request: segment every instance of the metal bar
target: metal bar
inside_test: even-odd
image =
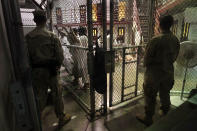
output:
[[[134,92],[130,92],[132,93],[125,94],[124,97],[134,94],[136,93]]]
[[[107,44],[110,44],[108,43],[107,42],[107,22],[106,7],[106,0],[102,0],[102,20],[103,34],[103,47],[105,50],[106,52],[107,48]],[[107,92],[105,92],[103,96],[104,100],[103,98],[104,104],[104,110],[103,114],[105,115],[107,112]],[[106,74],[106,78],[107,80],[107,76]]]
[[[125,62],[125,64],[129,64],[136,63],[138,61],[137,60],[133,61]]]
[[[179,94],[180,96],[181,92],[182,91],[170,91],[170,94]],[[183,93],[183,94],[187,94],[187,95],[191,92],[186,91],[184,92]]]
[[[88,11],[87,16],[88,32],[88,43],[89,53],[90,59],[88,60],[93,61],[93,43],[92,45],[93,39],[93,29],[92,14],[92,0],[87,0],[87,13]],[[95,92],[93,86],[93,78],[92,73],[90,73],[90,99],[91,110],[90,113],[90,119],[93,120],[95,116]],[[93,62],[87,62],[89,63],[88,66],[92,67],[92,71],[88,71],[91,72],[92,72],[94,70],[93,68]],[[91,63],[92,65],[90,65]],[[88,69],[90,69],[89,67]]]
[[[137,101],[143,98],[143,96],[139,95],[141,96],[134,97],[133,99],[127,100],[123,102],[118,102],[114,104],[113,103],[113,107],[109,109],[111,110],[115,110],[119,108],[124,107],[129,104],[134,103],[132,105],[137,102],[139,102]]]
[[[188,67],[189,60],[187,60],[187,63],[185,71],[183,83],[182,87],[181,96],[181,100],[182,100],[185,86],[186,80],[187,75]]]
[[[42,6],[46,1],[47,0],[42,0],[40,4],[41,8]]]
[[[51,0],[47,0],[47,4],[48,6],[47,11],[47,15],[50,15],[48,16],[50,21],[49,24],[49,30],[52,31],[53,31],[53,26],[52,13],[52,7],[51,9],[49,5],[51,4],[50,1]],[[42,7],[41,4],[40,6]]]
[[[89,50],[89,48],[75,45],[70,45],[64,44],[61,46],[65,46],[69,48],[81,49],[85,50]]]
[[[102,0],[102,20],[103,34],[103,47],[106,51],[107,49],[107,27],[106,22],[107,18],[106,13],[106,0]]]
[[[33,4],[37,6],[39,9],[43,10],[42,6],[41,6],[34,0],[32,0]]]
[[[165,5],[162,5],[162,7],[158,9],[159,14],[160,13],[164,13],[164,12],[173,8],[180,4],[181,4],[187,0],[174,0],[171,2],[168,1],[168,3],[167,1]]]
[[[139,49],[143,47],[138,47],[137,50],[137,60],[136,73],[136,81],[135,86],[136,84],[135,92],[135,96],[137,96],[138,87],[138,83],[139,69],[139,59],[140,61],[139,56]]]
[[[154,14],[153,15],[154,12],[154,8],[155,10],[154,5],[155,0],[149,0],[149,42],[151,40],[153,33],[153,22],[154,18],[153,20]]]
[[[113,30],[114,20],[113,22],[114,16],[113,14],[114,10],[114,0],[110,0],[110,51],[112,51],[113,47]],[[110,76],[110,80],[109,84],[110,82],[109,89],[110,87],[109,92],[110,90],[109,95],[109,106],[111,107],[112,106],[113,96],[113,73],[111,70],[110,75],[109,78]],[[113,66],[111,63],[111,69],[113,68],[112,65]],[[111,57],[111,62],[112,60],[112,55]]]
[[[136,97],[134,96],[129,97],[131,98],[126,98],[124,101],[124,102],[132,99]],[[134,94],[134,93],[133,92],[133,94]],[[131,95],[131,94],[130,93],[130,95]]]
[[[122,69],[122,82],[121,95],[121,100],[123,103],[124,99],[124,88],[125,74],[125,48],[123,48],[123,56]]]
[[[134,84],[129,86],[124,87],[124,89],[130,88],[137,85]]]
[[[113,28],[114,26],[113,27],[114,23],[114,17],[113,13],[114,9],[114,1],[112,0],[110,0],[110,50],[114,49],[113,48]]]
[[[127,49],[132,48],[145,47],[147,45],[128,45],[130,46],[125,46],[121,47],[123,46],[119,47],[115,47],[112,49],[117,49],[115,50],[124,48]]]
[[[136,52],[126,53],[124,54],[126,55],[130,55],[137,54],[137,50]]]
[[[74,22],[76,23],[72,23],[60,24],[56,24],[59,26],[87,26],[87,24],[85,23],[78,23]],[[126,24],[130,24],[133,22],[122,21],[120,22],[114,22],[114,25]],[[95,26],[99,26],[103,24],[100,22],[94,22],[93,25]],[[106,25],[110,25],[110,22],[107,22]]]

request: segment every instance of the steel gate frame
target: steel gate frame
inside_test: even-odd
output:
[[[141,48],[144,46],[129,46],[125,47],[121,47],[115,48],[113,50],[117,51],[120,50],[122,51],[122,65],[120,66],[121,70],[121,84],[117,84],[120,85],[121,85],[121,90],[122,91],[118,92],[121,98],[118,101],[114,102],[113,98],[115,97],[114,94],[114,89],[119,87],[115,87],[114,79],[115,80],[119,81],[114,77],[115,73],[117,73],[116,71],[110,74],[113,74],[111,75],[110,76],[110,84],[109,101],[109,107],[112,107],[124,102],[128,101],[134,98],[140,96],[138,95],[142,95],[142,93],[137,93],[139,92],[143,92],[140,90],[138,90],[138,81],[139,69],[138,71],[139,63],[139,48]],[[128,82],[130,77],[128,77],[128,72],[126,75],[126,68],[134,65],[135,67],[136,65],[134,73],[135,75],[134,82],[129,82],[129,86],[127,82]],[[126,55],[136,55],[135,60],[127,61],[126,60]],[[125,94],[125,90],[129,89],[133,90],[135,90],[129,93]],[[134,49],[136,50],[128,53],[127,54],[127,50],[132,50],[130,49]],[[129,96],[132,96],[128,98],[125,98]],[[116,66],[115,69],[116,70]],[[132,89],[133,88],[135,89]]]
[[[92,71],[93,72],[94,71],[93,62],[94,53],[93,44],[93,26],[94,24],[92,20],[92,8],[93,0],[87,0],[87,18],[88,38],[88,70],[90,81],[90,90],[88,94],[90,97],[90,106],[91,107],[87,108],[86,103],[81,102],[79,98],[74,94],[75,98],[79,99],[77,101],[84,106],[86,110],[84,111],[89,114],[91,119],[93,120],[97,111],[102,111],[101,114],[106,116],[108,108],[114,106],[129,100],[138,96],[138,73],[139,57],[138,51],[140,47],[141,46],[130,46],[117,48],[113,48],[113,41],[114,13],[114,0],[110,0],[110,49],[111,50],[107,51],[107,37],[106,39],[107,33],[107,13],[106,8],[107,10],[106,4],[106,0],[102,0],[102,8],[103,8],[102,12],[102,16],[103,18],[101,27],[103,31],[102,38],[103,36],[103,47],[105,51],[111,53],[110,57],[111,61],[111,71],[107,73],[109,73],[109,87],[105,87],[110,89],[109,90],[109,91],[102,95],[99,95],[99,104],[101,103],[101,105],[98,105],[97,100],[98,95],[93,87]],[[136,74],[135,81],[135,82],[128,86],[130,86],[135,87],[135,91],[130,94],[134,95],[134,96],[128,99],[124,99],[124,95],[125,83],[125,79],[121,80],[122,84],[121,89],[121,101],[115,104],[113,102],[113,92],[114,88],[113,83],[114,83],[113,76],[114,74],[112,70],[115,66],[112,64],[113,58],[113,53],[117,50],[122,50],[122,52],[124,52],[123,56],[124,58],[122,62],[122,74],[123,78],[126,78],[125,71],[126,73],[125,66],[129,64],[134,64],[136,65],[135,76]],[[127,55],[126,51],[130,49],[135,47],[136,51],[135,52],[131,52],[136,56],[136,60],[131,62],[132,63],[127,63],[125,60],[125,56]],[[109,94],[109,100],[108,97],[108,92]],[[131,87],[126,87],[129,88]]]
[[[112,72],[110,72],[109,77],[110,77],[109,79],[110,83],[109,88],[109,107],[112,107],[127,101],[132,99],[138,96],[138,79],[139,69],[138,71],[139,63],[139,48],[143,47],[141,46],[130,46],[126,47],[120,47],[119,49],[122,49],[123,55],[122,53],[123,58],[122,65],[122,76],[121,93],[121,99],[119,102],[115,103],[113,103],[113,99],[114,93],[113,95],[114,87],[113,83],[114,83],[113,77],[114,73]],[[132,61],[130,62],[136,64],[136,74],[135,83],[130,85],[135,87],[135,91],[131,93],[125,95],[130,95],[133,94],[134,94],[134,97],[128,98],[129,99],[124,99],[125,96],[124,92],[125,94],[124,89],[128,88],[130,87],[125,87],[125,65],[128,64],[125,60],[126,52],[127,48],[128,49],[131,48],[137,48],[136,52],[131,52],[137,55],[135,61]],[[118,48],[113,48],[113,36],[114,18],[114,0],[110,0],[110,49],[111,53],[118,49]],[[153,32],[153,28],[150,27],[155,23],[151,20],[154,18],[154,9],[155,0],[150,0],[148,3],[148,7],[150,16],[149,17],[148,38],[149,40],[152,38]],[[111,64],[112,67],[111,68],[116,65],[113,65]],[[112,56],[112,54],[110,55]],[[112,59],[112,57],[110,58]]]

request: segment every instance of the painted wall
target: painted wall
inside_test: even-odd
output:
[[[186,8],[186,9],[184,13],[185,17],[185,21],[188,23],[190,23],[190,29],[189,33],[188,38],[190,41],[195,41],[193,42],[197,43],[197,7],[192,7],[194,8]]]
[[[173,16],[174,17],[174,21],[178,20],[177,33],[176,35],[180,41],[181,38],[182,28],[182,23],[184,19],[184,12],[180,13],[179,13]]]
[[[177,14],[173,16],[175,21],[178,20],[178,23],[177,34],[176,34],[180,41],[182,31],[182,27],[183,21],[188,22],[186,23],[190,23],[190,26],[188,38],[191,41],[193,41],[197,43],[197,12],[196,14],[197,10],[197,7],[193,8],[186,8],[186,10],[184,12],[180,13]]]

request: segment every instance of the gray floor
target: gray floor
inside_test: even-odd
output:
[[[137,100],[126,106],[124,106],[116,110],[110,111],[109,115],[105,117],[103,117],[93,122],[89,122],[85,113],[79,106],[72,98],[68,93],[64,97],[65,112],[70,113],[73,117],[73,119],[66,125],[60,130],[63,131],[121,131],[119,130],[126,131],[143,131],[146,127],[135,119],[136,114],[143,114],[144,110],[143,109],[143,99],[141,99]],[[57,120],[54,112],[52,107],[47,107],[45,110],[45,117],[43,117],[43,131],[56,131]],[[156,113],[154,117],[154,121],[156,121],[160,119],[159,114],[158,116],[158,111],[159,105],[155,108],[157,109]],[[175,101],[176,104],[179,98],[173,97],[172,101]]]
[[[107,131],[107,130],[104,125],[104,119],[100,119],[95,121],[95,122],[90,123],[85,113],[79,106],[72,98],[71,96],[67,95],[64,98],[65,112],[70,113],[68,114],[72,115],[72,120],[60,130],[63,131]],[[55,131],[56,127],[58,121],[56,117],[52,107],[47,107],[47,109],[45,109],[45,113],[46,115],[43,119],[43,131]]]
[[[63,131],[121,131],[143,131],[146,127],[135,119],[136,114],[142,114],[144,113],[144,107],[143,109],[144,102],[142,97],[142,99],[138,99],[125,106],[122,106],[122,107],[115,110],[109,110],[109,114],[105,117],[103,117],[93,122],[89,122],[85,113],[80,107],[73,99],[71,95],[70,95],[66,92],[64,92],[64,102],[65,112],[70,114],[71,116],[72,114],[72,120],[60,130]],[[53,110],[53,107],[48,106],[45,110],[43,114],[42,120],[43,126],[43,131],[57,131],[56,126],[57,128],[57,123],[58,121]],[[173,107],[174,108],[178,106],[184,102],[184,101],[179,99],[181,98],[176,96],[171,96],[171,100]],[[158,114],[159,108],[159,103],[156,108],[156,112],[154,118],[154,122],[158,121],[160,118]]]

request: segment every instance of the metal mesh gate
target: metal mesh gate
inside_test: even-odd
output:
[[[143,73],[142,62],[143,57],[144,45],[148,42],[149,36],[149,12],[148,8],[150,3],[148,1],[126,0],[122,1],[108,0],[104,4],[99,0],[93,0],[92,3],[92,39],[94,44],[99,39],[99,45],[109,51],[110,50],[115,52],[115,72],[109,73],[108,77],[108,90],[109,94],[101,95],[94,91],[94,94],[92,99],[91,90],[83,91],[76,91],[76,89],[72,87],[67,87],[84,106],[87,110],[91,111],[91,104],[95,104],[95,110],[99,110],[107,107],[109,102],[109,106],[113,106],[125,101],[129,100],[141,94],[142,94]],[[55,6],[53,10],[53,24],[56,28],[56,32],[60,35],[60,31],[65,33],[70,28],[76,30],[81,26],[87,28],[88,21],[87,14],[87,5],[86,1],[76,1],[71,3],[70,1],[63,1],[59,0],[54,2]],[[79,66],[82,67],[86,61],[82,58],[84,50],[86,50],[86,55],[88,51],[88,48],[80,45],[71,45],[72,46],[66,45],[69,49],[71,54],[75,56],[77,53],[79,57],[73,60],[78,62]],[[86,72],[86,74],[80,73],[83,75],[89,76]],[[113,5],[113,9],[109,8]],[[113,27],[113,31],[109,29]],[[104,12],[104,5],[105,7],[106,10]],[[113,41],[110,44],[110,39]],[[113,20],[111,19],[113,13]]]
[[[138,83],[138,79],[139,81],[143,81],[143,76],[140,72],[139,63],[139,54],[138,54],[141,47],[142,46],[131,46],[129,47],[125,47],[115,48],[115,73],[114,71],[112,78],[113,76],[113,88],[111,94],[110,106],[119,104],[120,103],[131,99],[141,94],[142,92],[142,83]]]
[[[103,95],[99,94],[95,91],[94,90],[91,85],[91,77],[89,72],[91,67],[88,67],[91,62],[90,57],[88,54],[94,53],[93,47],[93,43],[92,42],[89,46],[87,42],[86,45],[82,44],[83,42],[81,41],[80,32],[80,28],[85,28],[87,31],[86,38],[88,41],[90,37],[91,38],[93,42],[103,33],[102,28],[102,24],[101,17],[99,13],[100,12],[101,14],[101,4],[100,0],[96,0],[90,1],[88,2],[92,4],[90,8],[87,3],[86,0],[78,0],[74,1],[70,0],[64,1],[58,0],[60,1],[54,1],[55,8],[54,6],[53,11],[53,24],[55,28],[55,30],[60,37],[62,33],[67,37],[68,41],[69,42],[62,42],[64,43],[63,47],[68,48],[73,60],[73,71],[78,73],[78,78],[81,79],[81,84],[85,84],[84,83],[83,79],[88,79],[87,84],[88,82],[89,88],[85,89],[82,89],[80,83],[76,86],[70,85],[72,86],[66,86],[66,87],[75,97],[79,103],[80,103],[87,113],[94,114],[94,112],[98,111],[102,113],[103,111],[104,104],[104,100]],[[87,13],[92,8],[92,24],[91,26],[89,21],[89,25],[88,22],[90,19],[87,18],[89,17]],[[73,32],[75,36],[74,37],[79,40],[77,40],[74,42],[69,38],[72,31],[74,31]],[[74,74],[71,74],[70,80],[71,79],[73,79]],[[88,26],[90,25],[93,30],[89,30]],[[91,31],[93,33],[90,35]],[[72,34],[71,37],[73,37]],[[101,44],[102,46],[102,41]],[[67,79],[69,78],[64,78]]]
[[[110,97],[110,106],[113,106],[131,99],[140,95],[143,91],[142,87],[143,81],[143,71],[142,62],[145,44],[148,42],[149,36],[149,7],[150,3],[149,1],[133,0],[126,0],[122,1],[113,1],[114,5],[113,16],[113,49],[115,52],[115,70],[112,75],[111,82]]]
[[[143,58],[145,47],[149,40],[149,38],[160,33],[158,21],[161,15],[172,14],[175,20],[172,31],[179,39],[182,42],[187,40],[195,42],[197,37],[195,32],[196,28],[196,18],[197,4],[197,0],[106,0],[104,5],[102,0],[56,0],[54,3],[54,7],[52,13],[52,23],[54,31],[62,39],[62,32],[67,38],[70,33],[75,33],[75,37],[79,39],[77,30],[81,27],[87,28],[87,38],[91,44],[82,45],[78,42],[70,42],[68,37],[67,42],[63,42],[63,47],[68,49],[72,56],[73,62],[77,66],[80,78],[83,84],[83,79],[88,79],[88,83],[90,83],[90,87],[85,90],[77,90],[78,86],[66,86],[88,113],[95,113],[96,110],[99,111],[109,105],[110,107],[131,99],[143,93],[142,87],[144,70],[143,65]],[[94,91],[93,87],[91,85],[91,75],[88,73],[89,53],[95,54],[93,49],[95,42],[99,39],[100,46],[105,48],[108,51],[114,52],[114,72],[108,73],[108,93],[110,94],[101,95]],[[185,68],[175,63],[175,84],[172,93],[181,93],[183,84]],[[195,88],[197,83],[197,68],[196,67],[189,68],[186,78],[184,93],[191,91],[191,89]],[[26,26],[23,22],[24,29],[31,26],[31,28],[35,26],[35,23],[30,23],[26,22]],[[31,10],[21,10],[21,14],[30,13],[32,18]],[[62,80],[70,81],[74,78],[66,76],[68,77],[63,76]],[[29,17],[25,17],[22,21],[29,21]],[[104,12],[103,9],[107,9]]]

